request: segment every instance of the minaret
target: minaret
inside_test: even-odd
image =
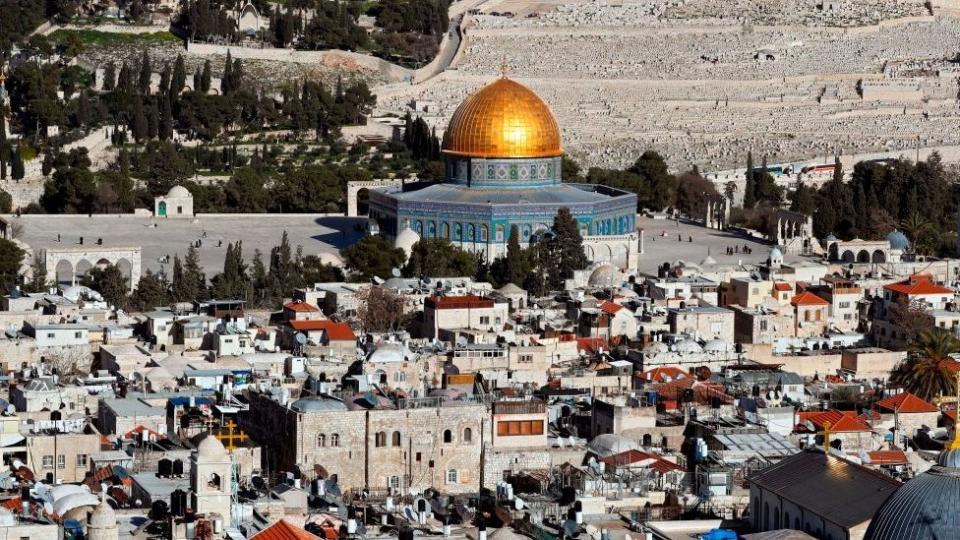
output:
[[[194,507],[198,514],[218,514],[222,518],[225,529],[231,525],[232,483],[232,462],[222,443],[212,435],[207,435],[198,446],[197,450],[191,458],[191,489],[193,493]]]
[[[118,540],[119,535],[116,514],[112,507],[108,504],[105,498],[93,509],[89,516],[87,526],[87,536],[88,540]]]

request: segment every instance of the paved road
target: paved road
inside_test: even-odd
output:
[[[261,215],[256,214],[216,215],[202,215],[194,219],[158,219],[125,214],[121,215],[25,215],[21,217],[5,216],[11,223],[23,225],[19,238],[35,251],[50,248],[71,248],[79,246],[79,237],[84,236],[84,246],[90,246],[102,237],[104,246],[131,247],[142,246],[142,269],[171,271],[173,266],[161,264],[160,258],[168,254],[171,260],[178,254],[183,257],[191,243],[201,239],[203,244],[199,249],[200,261],[209,276],[222,270],[227,243],[242,241],[245,256],[249,262],[257,248],[263,253],[266,263],[271,248],[279,244],[283,231],[287,231],[292,247],[302,246],[305,255],[337,252],[339,247],[356,241],[361,234],[353,230],[355,225],[365,223],[366,219],[310,214]],[[60,233],[62,242],[56,241]]]
[[[698,264],[709,255],[720,264],[751,263],[766,261],[772,246],[729,233],[669,220],[657,220],[649,218],[640,218],[637,223],[644,231],[644,252],[640,257],[640,272],[655,273],[658,266],[666,262],[675,263],[680,260],[690,263]],[[726,255],[726,247],[740,246],[741,252],[746,244],[754,251],[749,255],[742,254]]]

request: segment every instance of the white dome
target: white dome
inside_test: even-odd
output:
[[[421,238],[414,230],[409,227],[404,227],[396,237],[394,243],[394,248],[399,248],[404,250],[408,258],[410,255],[413,247]]]
[[[96,528],[115,528],[117,525],[117,518],[114,510],[104,499],[93,511],[90,515],[88,522],[89,527]]]
[[[226,456],[226,450],[221,442],[216,437],[208,434],[197,447],[197,454],[198,458],[219,459]]]
[[[317,256],[321,263],[331,265],[335,267],[342,267],[344,264],[342,257],[337,253],[324,251],[317,254]]]
[[[664,343],[660,341],[655,341],[650,343],[643,349],[643,353],[648,354],[656,354],[669,352],[669,347]]]
[[[685,339],[680,341],[679,341],[674,345],[674,349],[678,352],[685,353],[698,353],[703,351],[702,347],[697,343],[690,339]]]
[[[175,185],[168,191],[166,197],[169,198],[188,198],[192,197],[191,193],[187,189],[180,185]]]
[[[608,263],[605,263],[593,270],[588,280],[588,285],[592,287],[601,287],[605,288],[619,286],[622,282],[619,269]]]
[[[638,450],[637,443],[617,434],[602,434],[594,438],[588,445],[588,450],[602,458],[612,455],[631,450]]]
[[[732,351],[732,346],[727,342],[723,340],[719,339],[714,339],[706,342],[703,348],[703,350],[707,352],[711,352],[726,353]]]
[[[373,363],[390,363],[401,362],[405,360],[413,360],[417,357],[404,343],[392,342],[383,342],[366,360]]]
[[[783,254],[779,247],[775,246],[770,250],[769,254],[769,258],[772,259],[781,259],[783,258]]]

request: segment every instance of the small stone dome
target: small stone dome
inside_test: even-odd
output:
[[[732,346],[727,342],[723,340],[719,339],[714,339],[706,342],[703,348],[704,352],[723,353],[727,353],[732,351]]]
[[[674,346],[674,348],[677,352],[684,353],[696,353],[703,352],[703,348],[697,343],[691,339],[686,339],[678,341]]]
[[[95,528],[112,528],[117,526],[117,518],[114,509],[108,504],[106,500],[102,500],[96,507],[90,515],[88,522],[88,526]]]
[[[395,239],[393,247],[403,249],[409,259],[413,246],[421,239],[420,235],[408,226],[402,229]]]
[[[620,271],[611,264],[605,263],[593,270],[588,280],[588,285],[592,287],[601,287],[605,288],[619,286],[621,283]]]
[[[777,259],[782,259],[783,257],[783,253],[779,247],[780,246],[775,246],[770,250],[769,254],[769,258],[772,260]]]
[[[614,434],[601,434],[590,441],[588,445],[588,450],[601,458],[627,451],[638,449],[638,444],[620,435]]]
[[[197,448],[197,454],[198,458],[215,459],[223,458],[226,454],[226,450],[221,442],[217,438],[212,435],[207,435],[200,443]]]
[[[669,346],[664,343],[660,341],[653,341],[643,348],[643,353],[649,355],[669,352]]]
[[[414,360],[417,356],[405,344],[391,341],[385,341],[367,358],[367,362],[376,363],[391,363],[402,362],[405,360]]]
[[[898,230],[895,230],[890,233],[886,237],[891,249],[903,251],[907,250],[910,246],[910,242],[904,233]]]
[[[188,198],[193,196],[187,189],[180,185],[175,185],[167,192],[166,197],[169,198]]]

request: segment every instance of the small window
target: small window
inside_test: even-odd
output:
[[[45,336],[49,339],[53,339],[56,337],[54,332],[48,332]]]
[[[452,431],[448,429],[443,431],[443,442],[446,443],[451,443],[452,441]]]
[[[83,467],[87,466],[88,460],[88,456],[85,454],[79,454],[75,457],[77,457],[77,466]]]
[[[65,469],[66,463],[65,455],[61,454],[57,456],[57,468],[60,469]]]
[[[448,484],[457,484],[459,481],[459,475],[457,469],[449,469],[446,476]]]
[[[331,437],[330,442],[330,446],[333,447],[339,447],[339,441],[340,443],[339,435],[337,434],[332,434]]]
[[[81,339],[82,335],[82,332],[78,331],[74,333],[76,339]]]
[[[395,447],[400,447],[401,445],[401,434],[399,431],[395,431],[392,435],[392,446]]]
[[[472,442],[472,429],[468,427],[464,429],[463,434],[463,442],[468,443]]]
[[[44,455],[42,459],[42,464],[43,468],[53,468],[54,463],[54,459],[52,455]]]
[[[325,434],[319,434],[317,438],[317,446],[320,447],[325,447],[326,445],[326,438]]]
[[[399,489],[400,487],[400,477],[395,475],[394,476],[390,476],[388,482],[388,486],[393,489]]]
[[[378,432],[375,436],[375,447],[382,447],[386,446],[386,432]]]

